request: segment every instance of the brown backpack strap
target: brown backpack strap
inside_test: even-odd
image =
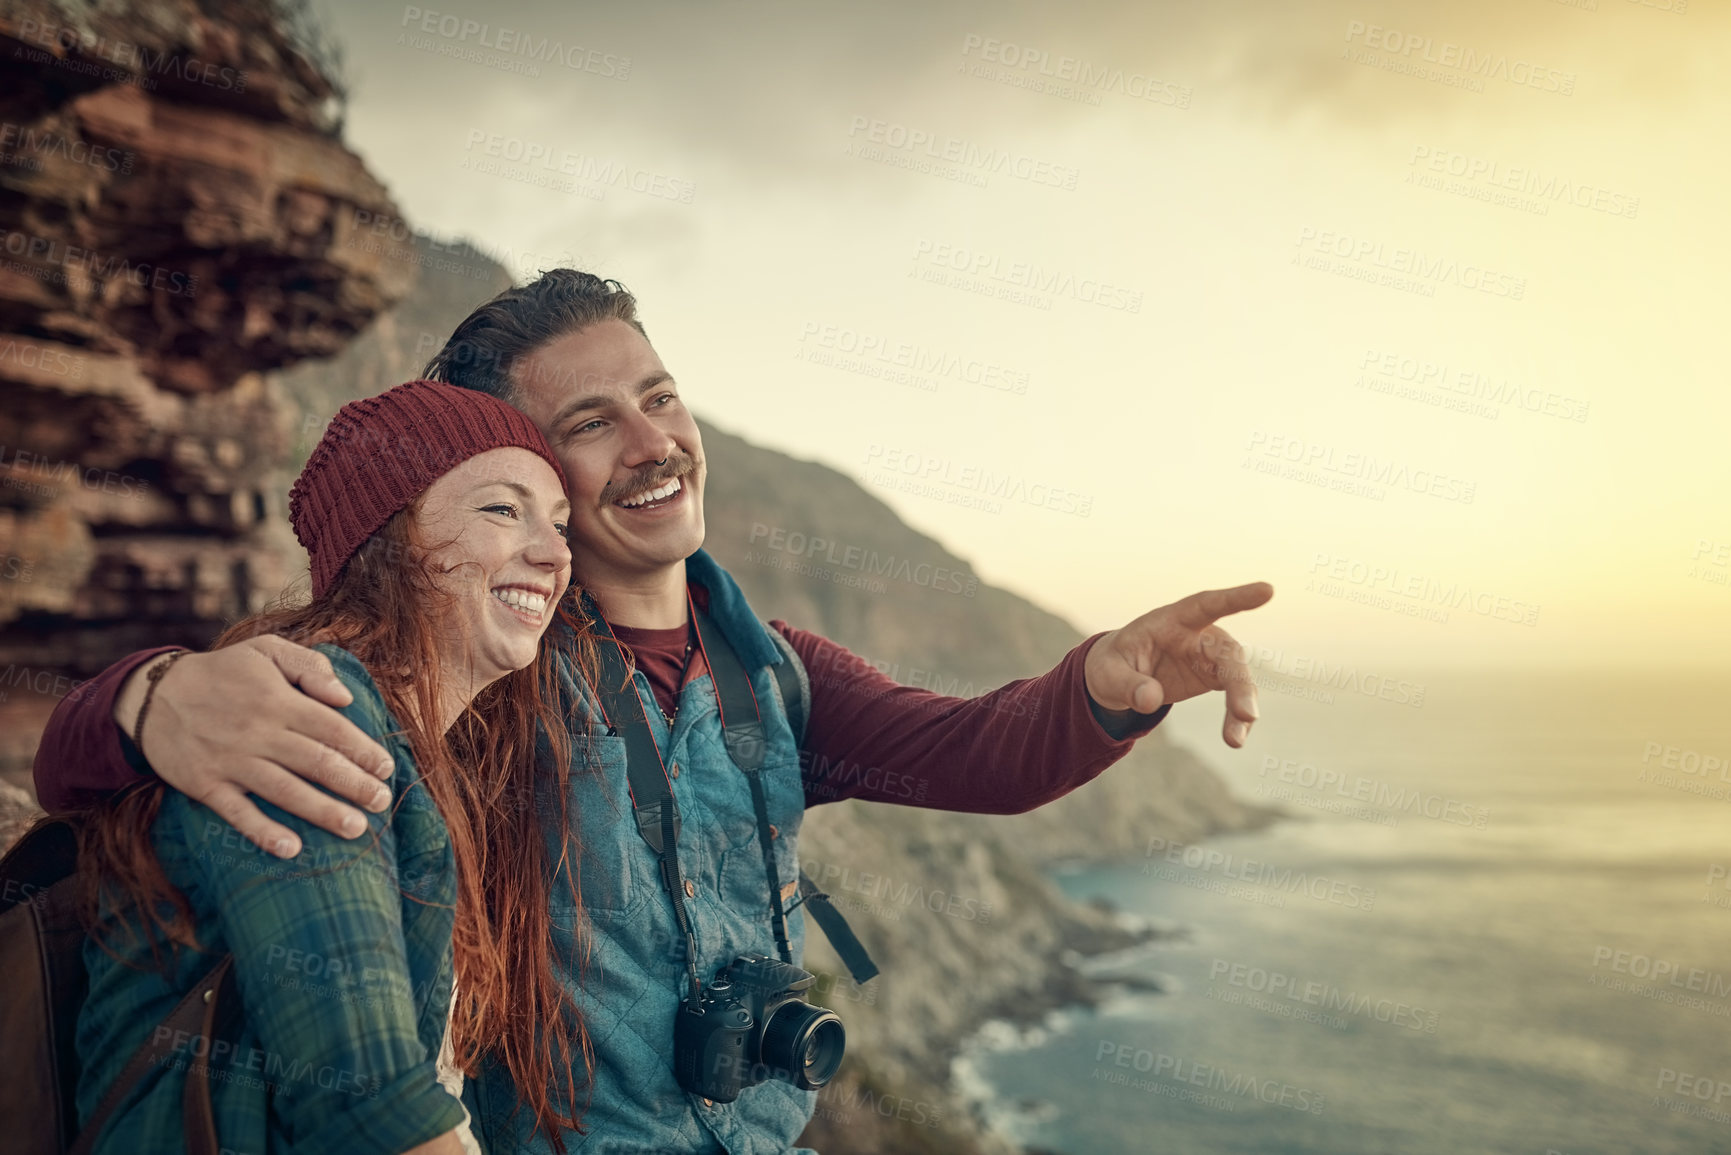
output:
[[[234,1001],[232,992],[224,999],[224,988],[232,988],[233,955],[227,955],[184,996],[132,1055],[77,1138],[67,1155],[90,1155],[107,1122],[122,1101],[152,1067],[172,1061],[176,1039],[205,1038],[206,1058],[204,1066],[188,1067],[183,1102],[183,1123],[189,1155],[218,1155],[219,1149],[210,1094],[208,1061],[219,1010]]]
[[[237,994],[234,990],[233,954],[227,956],[195,988],[201,995],[199,1034],[207,1040],[205,1064],[195,1071],[190,1068],[183,1090],[183,1128],[188,1155],[222,1155],[216,1127],[210,1082],[210,1069],[215,1041],[226,1033],[225,1028],[235,1016]]]

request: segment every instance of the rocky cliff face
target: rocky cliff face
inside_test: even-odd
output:
[[[263,373],[338,350],[411,287],[415,270],[406,232],[377,227],[397,216],[385,189],[335,137],[341,101],[278,5],[196,0],[97,6],[0,0],[0,384],[6,399],[0,418],[0,774],[20,775],[52,704],[77,681],[139,644],[207,642],[226,620],[261,606],[292,571],[295,551],[283,525],[284,465],[296,438],[293,412]]]

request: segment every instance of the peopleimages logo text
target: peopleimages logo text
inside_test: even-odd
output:
[[[828,566],[865,575],[907,582],[916,586],[973,597],[978,587],[978,578],[963,571],[891,554],[880,554],[876,550],[794,530],[754,523],[749,536],[750,545],[762,544],[773,551],[809,561],[820,558]]]
[[[1506,53],[1480,51],[1449,41],[1438,41],[1431,36],[1401,31],[1353,19],[1347,26],[1346,41],[1411,60],[1415,55],[1424,63],[1455,69],[1481,80],[1500,80],[1567,96],[1573,94],[1576,78],[1575,73],[1556,70],[1517,58],[1512,60]]]
[[[1080,170],[1007,148],[988,146],[925,128],[856,114],[851,120],[849,138],[864,137],[864,143],[950,163],[991,175],[1005,175],[1032,183],[1075,190]]]
[[[107,255],[92,249],[68,244],[59,238],[0,228],[0,249],[6,256],[20,258],[36,267],[26,272],[78,269],[97,280],[123,280],[136,287],[160,291],[182,296],[195,295],[199,277],[144,262],[135,263],[121,256]],[[58,273],[54,277],[64,281],[64,273]]]
[[[1434,295],[1434,284],[1447,284],[1471,291],[1511,300],[1523,300],[1527,282],[1524,276],[1498,271],[1482,265],[1439,255],[1431,255],[1415,248],[1389,245],[1382,241],[1338,231],[1305,226],[1300,229],[1294,262],[1321,269],[1327,258],[1340,258],[1363,273],[1381,271],[1396,279],[1389,283],[1422,286],[1429,290],[1425,295]]]
[[[1130,1043],[1101,1039],[1097,1047],[1095,1063],[1109,1062],[1116,1066],[1233,1096],[1238,1096],[1306,1113],[1322,1114],[1326,1096],[1312,1089],[1232,1071],[1219,1065],[1136,1047]],[[1094,1077],[1101,1077],[1098,1066]]]
[[[1554,173],[1546,173],[1530,165],[1509,165],[1499,160],[1461,153],[1448,149],[1419,145],[1414,147],[1408,163],[1416,170],[1459,178],[1470,183],[1478,183],[1532,196],[1543,202],[1565,203],[1610,215],[1633,219],[1637,215],[1640,199],[1589,183],[1578,182]]]
[[[1595,969],[1606,967],[1610,972],[1703,994],[1715,999],[1723,999],[1731,995],[1731,976],[1723,972],[1710,972],[1697,967],[1687,967],[1677,961],[1600,945],[1594,948],[1593,965]]]
[[[1216,848],[1178,842],[1159,836],[1150,836],[1145,853],[1149,859],[1160,858],[1166,862],[1236,881],[1266,887],[1289,894],[1303,894],[1317,901],[1327,901],[1352,909],[1372,910],[1376,895],[1376,889],[1255,859],[1244,858]]]
[[[562,41],[547,35],[538,37],[529,32],[504,26],[494,27],[487,23],[449,13],[444,13],[405,5],[400,27],[428,35],[434,35],[460,46],[466,46],[472,41],[475,47],[500,53],[505,60],[515,57],[528,61],[560,64],[569,70],[586,72],[611,79],[628,80],[632,64],[631,58]]]
[[[105,171],[131,174],[135,155],[129,151],[99,145],[51,131],[8,122],[0,122],[0,160],[36,170],[41,158],[47,156]]]
[[[18,51],[33,63],[51,64],[82,74],[113,82],[133,82],[152,90],[160,76],[237,93],[247,90],[248,72],[192,56],[105,37],[88,28],[42,22],[31,17],[19,20],[14,37],[24,45],[39,45],[51,51],[47,53]],[[90,57],[116,67],[104,70],[76,57]]]
[[[1321,1008],[1325,1011],[1340,1011],[1419,1032],[1435,1034],[1440,1013],[1393,999],[1376,997],[1352,990],[1344,990],[1335,984],[1317,980],[1307,980],[1289,973],[1216,957],[1210,962],[1209,983],[1219,982],[1247,991]]]
[[[1338,797],[1370,803],[1382,809],[1413,814],[1458,825],[1483,829],[1487,825],[1489,811],[1485,808],[1409,786],[1399,786],[1361,775],[1350,775],[1332,768],[1319,768],[1311,763],[1265,755],[1262,760],[1259,776],[1266,779],[1272,772],[1278,782],[1324,792],[1332,789]]]
[[[1080,277],[1069,271],[1044,267],[1032,262],[1007,260],[996,254],[924,238],[916,240],[914,265],[927,272],[942,270],[1052,297],[1068,297],[1080,302],[1132,313],[1139,313],[1143,302],[1143,291],[1126,289],[1094,278]]]
[[[964,39],[962,55],[990,64],[1074,86],[1079,90],[1092,93],[1112,92],[1136,99],[1183,109],[1190,106],[1192,91],[1189,86],[1159,79],[1149,73],[1098,64],[1086,59],[1060,54],[1055,57],[1048,51],[977,34],[967,34]]]
[[[1250,433],[1246,444],[1247,464],[1258,456],[1357,481],[1400,489],[1470,505],[1476,494],[1476,482],[1429,469],[1411,467],[1406,463],[1360,451],[1341,451],[1334,446],[1297,437],[1257,429]]]

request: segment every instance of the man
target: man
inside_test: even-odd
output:
[[[805,807],[850,797],[972,812],[1011,813],[1035,808],[1092,779],[1158,722],[1173,703],[1221,688],[1227,696],[1223,740],[1238,748],[1256,717],[1256,693],[1238,647],[1215,620],[1265,603],[1274,592],[1265,582],[1196,594],[1082,643],[1050,672],[965,701],[897,685],[839,645],[777,621],[766,631],[729,576],[703,551],[706,463],[696,423],[637,319],[634,300],[620,285],[572,270],[554,270],[525,288],[508,290],[467,318],[427,369],[428,376],[499,395],[526,412],[545,433],[568,474],[575,574],[636,669],[629,675],[683,823],[675,839],[682,895],[660,885],[660,860],[632,819],[622,726],[586,686],[569,724],[600,770],[575,776],[569,810],[580,847],[580,894],[559,890],[553,918],[568,982],[595,1050],[586,1136],[564,1136],[573,1151],[787,1152],[811,1114],[814,1094],[773,1078],[724,1103],[683,1091],[673,1076],[674,1022],[693,961],[703,984],[741,954],[776,952],[769,870],[793,897],[798,831]],[[158,682],[139,751],[129,743],[156,654],[121,662],[58,710],[38,756],[37,790],[50,807],[116,788],[151,768],[273,852],[292,857],[299,839],[250,800],[249,793],[337,833],[358,834],[365,822],[336,795],[381,810],[385,755],[328,708],[347,699],[322,659],[277,638],[181,659]],[[766,739],[760,776],[770,837],[764,844],[748,779],[729,754],[710,673],[718,647],[728,647],[746,670]],[[548,1149],[510,1113],[514,1092],[489,1070],[474,1093],[478,1125],[492,1151]],[[805,739],[797,741],[776,689],[776,668],[796,655],[812,678]],[[795,962],[803,945],[803,911],[788,914],[785,935]]]

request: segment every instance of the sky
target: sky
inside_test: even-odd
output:
[[[325,7],[351,86],[346,137],[416,226],[493,252],[521,279],[560,263],[621,279],[636,295],[651,338],[699,415],[752,441],[844,471],[997,583],[1094,632],[1201,589],[1267,579],[1275,601],[1226,627],[1279,668],[1302,659],[1378,663],[1390,677],[1431,668],[1637,667],[1664,673],[1731,665],[1731,416],[1724,342],[1731,232],[1724,209],[1731,5],[1694,0],[1508,0],[1438,3],[1235,0],[1106,4],[572,4],[516,0],[431,7],[350,1]]]

